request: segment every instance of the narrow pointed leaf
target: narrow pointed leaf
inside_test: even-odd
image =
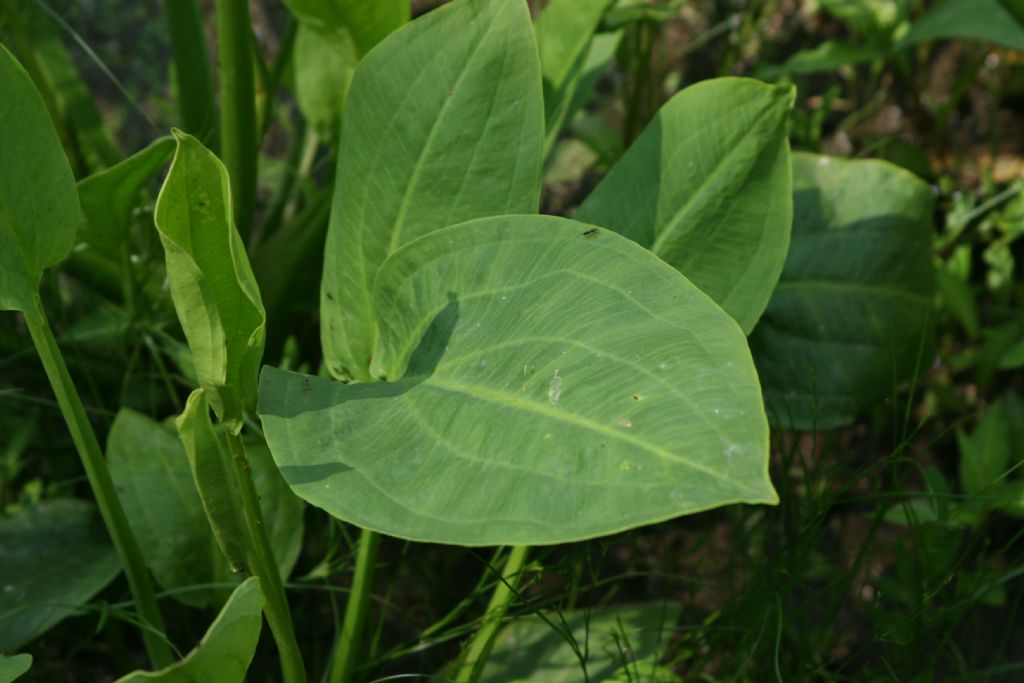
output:
[[[67,159],[44,103],[28,75],[7,49],[0,45],[0,153],[0,310],[18,310],[30,315],[37,315],[36,297],[39,281],[45,269],[62,261],[72,248],[81,215],[74,179]]]
[[[120,563],[99,515],[94,506],[83,501],[70,499],[57,499],[24,508],[0,520],[0,651],[11,651],[32,640],[65,618],[76,613],[76,606],[83,605],[113,580],[120,571]]]
[[[570,107],[586,65],[595,31],[610,4],[610,0],[551,0],[538,17],[535,26],[543,83],[546,131],[545,149],[550,150],[559,132],[571,113]]]
[[[199,644],[183,660],[157,672],[136,671],[119,679],[116,683],[243,683],[258,642],[262,624],[262,610],[264,599],[259,587],[259,579],[252,577],[241,584],[235,590]]]
[[[783,273],[766,312],[750,339],[771,417],[781,427],[798,429],[827,428],[849,423],[864,409],[892,395],[898,384],[913,376],[919,362],[929,362],[930,318],[934,288],[931,215],[933,198],[928,186],[910,173],[888,163],[871,160],[852,161],[800,153],[794,157],[794,220],[792,244]]]
[[[375,301],[383,323],[372,366],[375,375],[391,381],[350,385],[265,367],[261,382],[260,413],[268,443],[282,474],[299,496],[348,522],[403,538],[469,545],[558,543],[593,537],[733,502],[770,503],[777,500],[767,476],[768,433],[757,380],[743,334],[731,318],[677,272],[639,246],[607,231],[564,219],[538,216],[507,216],[473,221],[427,235],[393,254],[378,273]]]
[[[329,370],[335,377],[367,380],[376,332],[372,301],[372,287],[377,271],[388,255],[415,238],[451,224],[482,216],[536,212],[539,201],[544,123],[539,65],[527,6],[522,2],[491,2],[487,0],[456,0],[403,27],[381,42],[357,67],[346,104],[331,219],[326,246],[321,295],[322,345]]]
[[[78,183],[78,192],[85,220],[79,233],[79,241],[84,242],[112,258],[120,255],[120,251],[128,239],[133,213],[138,204],[140,191],[167,162],[176,147],[171,137],[161,137],[143,149],[110,168],[87,177]]]
[[[792,88],[768,85],[751,79],[725,78],[701,82],[684,90],[664,105],[644,132],[585,201],[576,216],[579,220],[607,227],[647,247],[686,276],[733,316],[748,334],[763,311],[786,258],[792,214],[790,159],[785,123],[794,98]]]
[[[194,137],[175,130],[177,149],[169,174],[160,192],[155,211],[155,221],[165,250],[168,279],[174,304],[190,347],[199,381],[218,417],[236,429],[240,429],[243,410],[255,401],[256,381],[265,338],[265,314],[254,275],[233,220],[228,176],[224,165]]]
[[[209,523],[219,546],[233,568],[238,572],[246,568],[247,531],[243,515],[236,477],[227,453],[210,420],[209,408],[204,391],[198,388],[190,395],[184,412],[176,421],[179,436],[184,446],[195,484]]]
[[[998,44],[1018,50],[1024,49],[1024,28],[1015,17],[1024,15],[1019,6],[1003,0],[944,0],[938,2],[916,21],[898,42],[896,47],[900,48],[930,40],[946,38],[970,38]]]

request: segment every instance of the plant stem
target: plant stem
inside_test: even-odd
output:
[[[177,76],[177,98],[183,129],[199,138],[212,149],[217,150],[217,115],[214,96],[214,85],[207,54],[201,15],[197,0],[164,0]]]
[[[249,560],[251,572],[258,577],[265,597],[265,613],[276,643],[285,683],[306,683],[306,674],[301,654],[295,636],[293,622],[279,571],[269,539],[241,436],[227,430],[227,442],[238,481],[243,512],[249,533]]]
[[[48,322],[41,300],[36,296],[36,311],[25,314],[31,336],[83,465],[99,509],[125,572],[129,587],[141,619],[151,628],[143,629],[143,638],[150,661],[155,668],[162,668],[171,664],[174,660],[170,647],[162,635],[165,631],[164,622],[157,603],[154,590],[137,541],[131,530],[117,494],[96,436]]]
[[[466,654],[455,677],[456,683],[477,683],[494,643],[498,630],[511,603],[525,565],[529,546],[513,546],[501,576],[488,605],[482,626],[473,637]]]
[[[218,40],[218,60],[220,76],[221,114],[221,157],[229,173],[236,226],[244,242],[248,241],[252,228],[255,201],[258,157],[257,152],[257,125],[252,43],[248,0],[216,0],[216,17]]]
[[[363,529],[360,536],[357,553],[355,571],[341,630],[336,646],[334,659],[329,679],[330,683],[350,683],[360,649],[370,606],[371,590],[374,577],[380,537],[377,533]]]

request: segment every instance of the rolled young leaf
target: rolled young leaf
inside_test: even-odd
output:
[[[350,89],[342,129],[334,197],[326,246],[321,293],[321,338],[327,366],[335,378],[367,380],[376,333],[371,287],[384,259],[408,242],[439,228],[476,217],[537,211],[539,201],[544,123],[539,64],[527,5],[520,1],[458,0],[435,10],[391,34],[359,63]]]
[[[262,610],[264,599],[260,589],[259,579],[251,577],[237,587],[198,645],[182,660],[162,670],[153,672],[137,671],[118,679],[116,683],[243,683],[250,663],[256,650],[262,625]]]
[[[7,49],[0,44],[0,139],[0,295],[0,310],[16,310],[38,319],[42,315],[38,308],[37,293],[43,270],[64,260],[72,248],[81,215],[74,177],[47,109],[28,75]]]
[[[468,545],[561,543],[594,537],[734,502],[772,503],[777,500],[767,475],[768,431],[758,384],[744,335],[731,318],[676,271],[638,245],[608,231],[560,218],[537,216],[510,216],[476,220],[429,234],[397,251],[383,264],[375,283],[375,307],[382,323],[371,372],[388,382],[346,384],[265,367],[262,377],[259,411],[269,446],[284,477],[299,496],[347,522],[402,538]]]
[[[745,333],[749,333],[763,311],[785,261],[792,218],[790,159],[785,122],[794,100],[793,88],[769,85],[749,79],[724,78],[701,82],[682,91],[670,100],[578,210],[576,219],[611,229],[647,247],[686,276],[736,319]]]
[[[209,523],[217,542],[235,572],[246,570],[246,555],[249,542],[238,489],[238,483],[227,454],[210,421],[209,409],[204,390],[198,389],[190,394],[184,413],[175,421],[179,436],[184,446],[195,484]]]
[[[807,429],[836,427],[853,421],[859,412],[892,394],[897,384],[913,376],[920,363],[927,363],[934,282],[931,221],[933,197],[927,185],[908,172],[885,162],[870,160],[853,161],[798,153],[794,158],[794,220],[792,244],[781,279],[751,341],[772,421],[785,428]]]
[[[243,410],[255,403],[257,375],[265,338],[265,314],[257,285],[243,245],[234,224],[228,175],[223,164],[194,137],[176,130],[172,132],[177,142],[175,157],[156,204],[155,221],[166,255],[167,275],[175,308],[191,350],[199,381],[218,417],[237,433],[241,428]]]

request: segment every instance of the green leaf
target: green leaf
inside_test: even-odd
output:
[[[252,577],[241,584],[235,590],[199,644],[183,660],[157,672],[136,671],[119,679],[116,683],[143,683],[151,680],[160,683],[243,683],[248,668],[256,649],[262,625],[262,610],[264,599],[259,587],[259,579]]]
[[[549,683],[575,683],[584,679],[579,658],[572,645],[574,640],[578,651],[587,653],[586,666],[590,682],[597,683],[615,680],[624,660],[636,676],[635,663],[646,660],[639,670],[642,675],[641,681],[647,681],[658,656],[665,653],[681,611],[679,604],[651,604],[547,614],[547,621],[534,614],[515,620],[503,629],[499,635],[482,676],[481,683],[506,683],[519,680]],[[556,631],[548,622],[557,625],[561,631]]]
[[[327,36],[303,23],[298,26],[293,55],[295,74],[295,89],[296,99],[303,116],[323,135],[329,134],[339,123],[353,73],[359,58],[354,43],[346,32],[337,37]]]
[[[129,236],[133,213],[138,204],[139,194],[142,189],[164,165],[170,157],[175,146],[172,137],[161,137],[147,147],[110,168],[87,177],[78,183],[78,194],[85,220],[78,235],[79,240],[98,250],[110,258],[119,258]]]
[[[371,291],[377,271],[388,256],[415,238],[451,224],[482,216],[536,212],[539,202],[544,128],[540,70],[528,10],[524,2],[491,2],[487,0],[457,0],[431,12],[390,35],[359,64],[353,79],[343,121],[333,206],[327,240],[321,294],[321,341],[329,370],[334,377],[367,380],[376,333]]]
[[[8,656],[0,654],[0,683],[11,683],[25,673],[30,669],[33,661],[32,655],[28,654],[19,654]]]
[[[215,546],[182,444],[174,431],[135,411],[122,408],[112,425],[107,442],[107,458],[111,474],[134,534],[145,541],[140,548],[147,566],[161,586],[185,604],[200,607],[220,604],[224,597],[219,590],[178,590],[226,580],[226,562]]]
[[[44,269],[62,261],[71,250],[81,216],[73,175],[45,105],[28,75],[7,49],[0,45],[0,142],[0,236],[0,310],[17,310],[38,318],[37,288]]]
[[[299,496],[345,521],[402,538],[468,545],[560,543],[590,538],[734,502],[773,503],[777,500],[767,475],[768,433],[756,377],[743,334],[726,314],[682,276],[641,247],[610,232],[565,219],[540,216],[511,216],[476,220],[426,235],[396,252],[383,264],[375,284],[375,306],[382,322],[371,372],[388,383],[345,384],[265,367],[261,380],[260,411],[267,441],[282,474]]]
[[[888,42],[891,38],[891,34],[906,16],[911,5],[918,0],[819,0],[822,7],[868,38],[880,42]]]
[[[56,499],[25,508],[8,517],[0,519],[0,617],[0,651],[11,651],[32,640],[65,618],[77,612],[76,606],[85,604],[116,577],[120,570],[120,563],[98,513],[93,505],[80,500]]]
[[[825,41],[816,47],[796,52],[782,65],[761,68],[757,74],[760,78],[771,79],[790,74],[802,75],[834,71],[846,65],[851,65],[886,58],[889,53],[885,47],[875,44],[851,44],[838,41]]]
[[[226,461],[207,417],[204,428],[200,412],[202,400],[198,390],[188,405],[182,423],[189,446],[188,452],[174,431],[144,415],[125,409],[119,412],[108,437],[107,455],[110,469],[135,535],[148,541],[141,546],[144,558],[160,585],[185,604],[200,606],[221,605],[228,593],[220,589],[197,590],[196,586],[234,581],[225,558],[216,541],[195,481],[201,481],[222,533],[237,544],[243,532],[237,525],[233,532],[223,528],[232,524],[231,503],[235,494],[218,488],[234,486],[234,473]],[[302,504],[280,476],[265,445],[257,441],[247,443],[247,452],[262,510],[281,573],[287,578],[298,559],[303,533]]]
[[[927,185],[906,171],[885,162],[870,160],[855,161],[805,154],[794,155],[794,219],[792,241],[783,275],[751,340],[771,419],[781,427],[798,429],[829,428],[849,423],[863,410],[892,394],[897,384],[913,376],[919,364],[928,362],[934,281],[932,258],[932,195]]]
[[[397,28],[409,20],[411,8],[409,0],[285,0],[285,3],[303,24],[329,38],[339,39],[342,32],[348,35],[343,40],[350,40],[355,46],[358,58],[362,56]]]
[[[539,15],[535,24],[535,29],[543,82],[546,130],[545,148],[550,151],[564,123],[570,116],[569,108],[586,67],[594,34],[612,0],[551,0]]]
[[[195,362],[198,379],[218,417],[236,431],[240,430],[243,410],[255,403],[257,375],[265,338],[265,314],[255,278],[233,220],[228,176],[224,165],[195,138],[180,131],[174,131],[177,148],[172,166],[161,190],[155,210],[155,221],[166,254],[167,274],[173,301]]]
[[[749,333],[764,309],[785,260],[792,214],[789,148],[786,133],[786,118],[795,98],[793,88],[767,85],[750,79],[726,78],[697,83],[674,96],[580,207],[577,219],[607,227],[645,246],[683,274],[719,304]]]
[[[1010,11],[998,0],[943,0],[931,7],[922,17],[912,24],[909,30],[897,43],[896,48],[902,48],[926,41],[945,38],[969,38],[998,44],[1018,50],[1024,49],[1024,28]]]
[[[959,429],[956,433],[960,456],[959,465],[961,487],[968,496],[990,493],[990,489],[1002,481],[1011,462],[1014,446],[1010,423],[1003,401],[1000,400],[992,404],[980,419],[976,428],[970,435]]]
[[[194,482],[211,528],[219,546],[233,569],[239,571],[245,569],[248,532],[245,524],[237,481],[227,453],[210,420],[208,403],[204,390],[198,388],[190,395],[184,412],[176,419],[176,426],[192,472]]]

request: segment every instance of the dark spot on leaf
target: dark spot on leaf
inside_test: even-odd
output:
[[[199,207],[204,207],[206,206],[206,202],[202,201],[198,201],[197,203]]]
[[[593,237],[597,235],[599,231],[598,228],[591,228],[586,230],[581,234],[585,237]]]
[[[302,382],[302,389],[303,393],[308,393],[311,389],[311,387],[310,382],[308,378],[304,378]]]
[[[641,396],[634,394],[633,396],[632,394],[632,398],[634,401],[638,401],[641,400]]]
[[[330,292],[326,292],[325,295],[328,300],[333,301],[334,299],[334,297]]]

